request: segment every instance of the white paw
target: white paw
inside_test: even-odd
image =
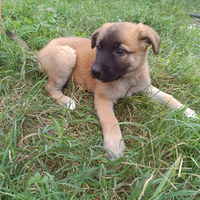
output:
[[[68,109],[73,110],[75,109],[76,105],[75,101],[68,97],[63,95],[62,97],[56,100],[60,106],[65,107],[65,105]]]
[[[109,151],[107,149],[105,155],[112,161],[114,161],[122,157],[123,157],[123,152],[118,152],[114,153],[113,151],[112,153]]]
[[[76,108],[76,104],[74,100],[70,100],[67,104],[66,102],[66,106],[71,110],[74,110]]]
[[[123,157],[123,153],[125,150],[125,146],[124,141],[121,140],[118,144],[118,141],[117,143],[113,143],[111,146],[110,144],[108,145],[109,144],[105,145],[104,143],[104,147],[108,148],[110,150],[105,150],[105,155],[112,161],[117,160],[119,158]]]
[[[196,112],[189,108],[188,107],[185,111],[185,114],[187,117],[198,118]]]

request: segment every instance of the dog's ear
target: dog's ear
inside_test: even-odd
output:
[[[138,24],[140,27],[141,25],[141,30],[138,37],[141,42],[142,42],[148,46],[152,45],[153,50],[156,55],[160,54],[159,53],[160,39],[160,38],[158,34],[151,28],[148,26],[142,24]]]
[[[107,29],[114,24],[116,23],[105,23],[103,26],[98,29],[92,34],[91,41],[91,47],[92,49],[95,48],[97,40],[98,37],[101,31],[103,32],[107,30],[105,29]]]
[[[98,37],[101,30],[101,28],[97,29],[92,35],[91,40],[91,47],[92,49],[95,48],[96,44],[96,41]]]

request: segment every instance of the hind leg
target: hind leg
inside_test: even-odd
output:
[[[45,87],[45,88],[51,97],[55,99],[59,105],[68,107],[70,110],[74,110],[75,108],[75,101],[73,100],[69,97],[64,95],[62,91],[63,88],[66,82],[66,80],[61,80],[63,79],[58,80],[54,83],[49,77],[47,80],[48,82],[46,86]]]
[[[56,100],[59,105],[68,107],[71,110],[75,109],[75,101],[68,97],[63,94],[62,90],[64,86],[69,78],[72,72],[76,62],[76,56],[75,52],[71,47],[67,46],[61,46],[54,44],[51,44],[51,43],[46,46],[39,52],[37,56],[39,60],[39,64],[41,69],[45,71],[48,75],[47,84],[45,87],[50,96]]]

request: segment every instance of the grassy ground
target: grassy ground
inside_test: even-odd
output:
[[[93,108],[93,95],[84,91],[78,86],[70,83],[64,93],[76,100],[78,106],[75,111],[70,111],[59,106],[46,94],[44,87],[46,80],[37,68],[33,51],[28,53],[7,38],[4,31],[1,38],[0,68],[0,199],[4,200],[17,199],[37,200],[68,199],[106,199],[151,200],[200,199],[200,121],[196,119],[188,119],[183,116],[183,110],[170,110],[154,101],[139,94],[120,101],[115,107],[115,113],[120,122],[127,149],[124,157],[116,161],[111,162],[102,153],[102,133],[97,114]],[[62,36],[79,36],[90,37],[93,31],[106,22],[125,21],[136,23],[141,22],[145,16],[153,10],[152,14],[145,18],[144,23],[153,27],[161,37],[160,55],[156,57],[150,49],[149,59],[152,81],[154,85],[178,98],[181,102],[188,105],[198,113],[200,109],[200,29],[187,29],[193,21],[186,13],[192,13],[199,14],[200,8],[199,0],[183,0],[149,1],[143,0],[139,1],[129,0],[123,1],[87,0],[83,1],[73,0],[17,0],[3,1],[3,28],[13,31],[27,42],[33,50],[39,49],[51,39]]]

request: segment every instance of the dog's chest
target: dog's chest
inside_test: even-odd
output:
[[[107,93],[106,91],[108,97],[114,101],[116,101],[125,97],[129,97],[136,93],[143,91],[146,88],[150,85],[150,78],[146,77],[146,80],[140,80],[132,78],[133,79],[126,79],[122,81],[116,81],[112,82],[112,84],[108,85],[111,87],[107,87]]]

